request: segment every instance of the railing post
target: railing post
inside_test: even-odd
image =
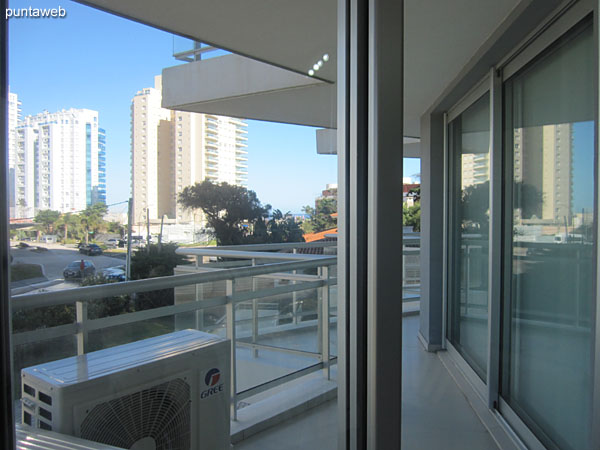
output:
[[[316,288],[317,302],[316,312],[317,314],[317,351],[322,357],[323,347],[322,342],[323,334],[323,327],[322,300],[323,288]],[[317,278],[322,279],[321,267],[317,267]]]
[[[235,318],[235,305],[233,297],[235,290],[235,285],[236,279],[226,280],[226,295],[228,298],[228,302],[226,306],[227,331],[227,337],[230,341],[231,347],[230,368],[230,381],[231,397],[230,414],[231,420],[237,420],[237,409],[236,374],[237,370],[236,365],[236,341]]]
[[[329,267],[324,265],[321,269],[321,278],[325,281],[325,285],[320,288],[321,292],[321,310],[320,314],[321,320],[320,319],[321,327],[321,355],[326,377],[329,381],[331,375],[330,362],[330,328],[329,324],[330,310],[329,285]]]
[[[255,297],[252,302],[252,343],[256,345],[258,338],[258,301]],[[257,289],[257,279],[253,275],[252,280],[252,292],[255,292]],[[258,351],[257,347],[252,349],[252,354],[254,358],[258,358]],[[256,266],[256,259],[252,258],[252,266]]]
[[[85,322],[87,321],[88,315],[88,307],[87,302],[77,301],[76,304],[76,322],[78,326],[77,339],[77,354],[82,355],[86,353],[88,338],[88,333]]]
[[[197,310],[196,308],[195,315],[195,329],[202,331],[204,328],[204,308],[201,308],[199,304]],[[196,283],[195,286],[196,302],[201,302],[204,298],[204,283],[200,284]]]
[[[292,316],[293,314],[292,320],[294,324],[298,324],[299,322],[298,311],[297,290],[292,293]],[[292,251],[294,255],[295,254],[297,253],[297,249],[295,247]],[[293,270],[293,275],[297,274],[297,270]],[[295,279],[291,283],[295,285],[297,283]]]

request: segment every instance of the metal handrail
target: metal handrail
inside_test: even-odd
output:
[[[97,299],[127,294],[143,292],[179,287],[187,285],[249,277],[277,272],[315,268],[322,266],[328,266],[337,264],[337,257],[327,257],[305,261],[298,261],[268,264],[193,274],[176,275],[124,282],[77,288],[33,294],[22,294],[12,298],[12,310],[15,311],[39,307],[69,304],[77,301],[86,302]]]
[[[337,257],[313,255],[306,261],[306,255],[295,255],[295,260],[236,268],[205,271],[203,267],[201,272],[126,282],[109,284],[35,294],[28,294],[12,297],[13,311],[76,303],[76,322],[68,324],[13,334],[13,346],[73,335],[77,337],[77,355],[86,353],[88,345],[88,335],[91,331],[189,312],[198,312],[217,306],[226,306],[227,336],[231,343],[232,366],[231,381],[232,386],[231,409],[231,418],[236,421],[238,394],[236,390],[236,345],[251,346],[255,357],[264,346],[258,343],[258,315],[257,300],[262,298],[309,289],[317,289],[319,293],[316,324],[319,337],[319,349],[317,353],[305,352],[305,356],[314,355],[319,362],[311,371],[300,371],[243,391],[243,398],[263,392],[267,387],[271,388],[318,369],[323,369],[329,380],[331,359],[329,348],[329,327],[330,321],[329,288],[338,282],[329,276],[329,267],[337,264]],[[184,303],[96,319],[87,319],[87,303],[92,300],[107,298],[119,295],[201,284],[216,281],[226,281],[226,296],[201,299]],[[254,282],[252,291],[235,291],[236,279],[252,277],[272,276],[278,273],[287,278],[295,276],[289,272],[317,267],[318,275],[309,277],[295,275],[298,279],[292,284],[257,290]],[[236,303],[252,301],[252,329],[251,342],[236,340]],[[297,354],[297,350],[273,347],[269,350]],[[272,259],[273,254],[251,255],[263,256],[267,259]],[[240,252],[230,251],[229,256],[235,253],[240,257]]]
[[[13,334],[13,346],[71,335],[77,336],[77,354],[86,354],[88,332],[188,312],[196,312],[196,325],[200,324],[198,315],[208,308],[225,306],[226,333],[231,342],[232,362],[232,377],[231,419],[237,419],[237,401],[259,393],[320,369],[324,370],[325,375],[329,380],[331,363],[337,358],[330,356],[329,328],[331,316],[329,299],[331,286],[337,285],[337,279],[330,276],[330,267],[337,265],[337,256],[300,254],[295,251],[305,248],[336,247],[337,241],[305,243],[259,244],[236,246],[189,248],[179,248],[176,253],[196,258],[196,265],[180,266],[179,270],[186,272],[196,272],[149,279],[84,287],[66,290],[14,296],[11,302],[13,311],[75,303],[76,309],[76,322],[68,324]],[[318,349],[316,353],[300,352],[308,356],[313,354],[318,360],[317,364],[237,393],[236,388],[236,345],[251,347],[254,357],[260,351],[268,347],[258,342],[258,299],[270,296],[293,293],[294,309],[290,316],[294,325],[298,325],[298,318],[304,314],[296,308],[296,292],[316,288],[318,293],[317,319],[313,323],[303,322],[308,326],[317,327]],[[122,295],[195,285],[220,281],[226,281],[225,295],[203,299],[197,286],[195,300],[184,303],[91,320],[87,317],[87,302]],[[252,322],[252,332],[242,340],[236,338],[236,304],[250,301],[252,305],[252,317],[241,321]],[[219,268],[199,264],[203,256],[214,256],[235,259],[248,259],[252,261],[252,266],[229,268]],[[258,290],[256,280],[262,278],[286,279],[292,283]],[[252,291],[236,291],[236,279],[253,278]],[[296,274],[298,270],[317,268],[318,275],[308,275]],[[404,246],[402,255],[415,255],[420,249]],[[412,236],[404,241],[405,245],[414,245],[419,243],[420,238]],[[285,348],[269,347],[272,351],[291,353],[300,351]]]
[[[220,246],[216,247],[212,246],[184,248],[181,247],[176,250],[176,253],[184,255],[191,254],[196,250],[206,250],[210,251],[221,250],[246,251],[265,251],[288,250],[308,248],[335,247],[337,246],[337,241],[323,241],[321,242],[303,242],[283,243],[261,244],[229,245]]]

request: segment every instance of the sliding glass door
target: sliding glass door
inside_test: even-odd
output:
[[[486,92],[460,114],[449,122],[448,133],[450,148],[450,206],[449,228],[450,232],[449,251],[450,273],[448,294],[448,339],[485,383],[487,375],[488,345],[488,279],[490,156],[490,92]]]
[[[594,49],[592,25],[584,24],[572,31],[506,81],[504,86],[505,160],[506,171],[504,249],[504,287],[501,396],[547,448],[588,449],[592,406],[593,318],[596,240],[594,230],[594,193],[596,189],[594,166]]]

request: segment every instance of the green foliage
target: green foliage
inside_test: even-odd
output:
[[[49,234],[60,232],[65,243],[74,239],[88,243],[90,236],[95,236],[98,232],[107,228],[123,236],[124,231],[124,227],[116,222],[108,223],[102,219],[107,212],[107,206],[103,203],[96,203],[89,206],[83,211],[78,214],[72,213],[61,214],[60,212],[51,210],[42,210],[37,213],[33,221],[37,223],[38,233],[42,232]]]
[[[218,245],[233,245],[246,243],[249,226],[266,217],[271,205],[262,206],[255,192],[240,186],[223,183],[215,184],[209,181],[204,181],[187,187],[179,194],[178,202],[185,207],[191,209],[202,209],[207,219],[208,225],[214,229]]]
[[[421,194],[421,187],[419,186],[420,187],[411,188],[408,192],[408,196],[409,196],[413,197],[415,202],[420,202]]]
[[[63,241],[66,243],[69,239],[69,235],[73,239],[80,239],[82,233],[81,222],[81,218],[78,214],[66,213],[61,216],[57,222],[57,227],[63,231]]]
[[[303,212],[309,215],[309,219],[304,221],[302,225],[302,228],[305,233],[313,233],[323,231],[337,227],[337,219],[331,215],[337,212],[337,198],[321,198],[316,200],[315,208],[308,206],[303,207]]]
[[[412,226],[414,231],[420,231],[420,225],[421,221],[420,214],[420,203],[415,203],[414,205],[409,207],[405,205],[403,207],[403,226]]]
[[[115,221],[112,221],[107,224],[107,231],[111,233],[115,233],[118,234],[122,239],[124,236],[127,228],[120,223]]]
[[[34,219],[34,222],[37,223],[46,234],[51,234],[54,228],[55,224],[58,220],[61,214],[59,211],[56,211],[47,209],[47,210],[39,210]]]
[[[129,295],[119,295],[121,296],[109,297],[88,302],[88,319],[94,319],[134,312],[133,303]],[[83,279],[80,286],[93,286],[118,282],[115,280],[108,280],[102,275],[95,275]]]
[[[185,257],[176,253],[177,245],[170,243],[160,245],[160,251],[158,245],[150,244],[149,251],[145,248],[138,249],[131,258],[131,279],[135,280],[165,276],[169,276],[174,274],[174,268],[178,265],[187,263]],[[137,311],[170,305],[174,304],[174,293],[173,289],[164,289],[155,291],[139,293],[135,295],[134,304],[134,309]]]
[[[53,327],[75,322],[75,305],[70,305],[62,305],[37,308],[28,310],[20,310],[13,313],[12,324],[12,328],[14,333],[34,330],[40,328]]]
[[[174,274],[174,269],[177,265],[186,264],[187,261],[185,257],[176,253],[177,245],[172,243],[166,243],[161,245],[160,250],[158,245],[154,244],[150,244],[149,252],[147,248],[140,248],[135,251],[131,258],[131,279],[136,280],[164,276],[169,276]]]
[[[304,242],[303,232],[299,225],[294,220],[290,212],[283,214],[279,209],[273,211],[272,217],[266,225],[268,236],[266,242],[274,243],[291,242]]]
[[[271,205],[262,205],[254,192],[243,187],[224,183],[215,184],[209,181],[205,181],[185,188],[179,196],[179,203],[189,209],[200,209],[204,212],[209,226],[214,229],[217,245],[233,245],[259,243],[297,242],[302,241],[302,232],[289,213],[285,214],[278,210],[274,211],[272,220],[267,220]]]
[[[21,281],[22,280],[34,278],[39,278],[44,276],[41,266],[38,264],[12,264],[10,267],[11,282]]]
[[[107,214],[107,206],[103,203],[95,203],[95,204],[88,206],[85,210],[80,213],[81,223],[85,230],[85,242],[88,243],[89,241],[90,234],[96,235],[96,233],[102,229],[105,229],[106,222],[103,220],[103,216]]]
[[[130,295],[122,295],[100,299],[88,302],[88,318],[94,319],[122,314],[174,304],[174,296],[173,289],[163,289],[161,290]],[[139,279],[169,275],[173,275],[173,270],[176,265],[187,263],[183,257],[174,253],[177,247],[173,244],[163,244],[160,253],[156,245],[152,245],[148,255],[145,249],[139,249],[132,257],[132,279]],[[41,328],[58,326],[75,322],[75,306],[71,304],[16,311],[13,315],[13,331],[17,333]],[[112,283],[117,281],[108,280],[101,275],[85,277],[81,282],[81,286],[91,286]]]

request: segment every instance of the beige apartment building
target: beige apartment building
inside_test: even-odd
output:
[[[134,224],[141,225],[149,218],[152,223],[158,221],[164,216],[171,223],[198,223],[203,221],[199,214],[185,210],[177,202],[177,195],[186,187],[207,180],[247,186],[247,123],[240,119],[222,116],[169,110],[162,107],[161,76],[155,76],[155,88],[146,88],[138,92],[132,100],[131,113],[132,139],[132,185]]]

